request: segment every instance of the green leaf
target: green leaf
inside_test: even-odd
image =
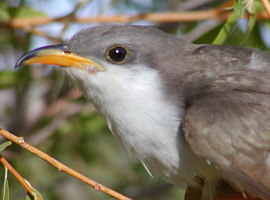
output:
[[[47,17],[47,15],[45,13],[41,12],[29,7],[23,6],[13,7],[9,7],[7,3],[3,2],[0,2],[0,22],[7,22],[12,18],[25,18],[42,17]]]
[[[1,152],[7,147],[11,145],[13,143],[11,141],[7,141],[1,144],[0,145],[0,152]]]
[[[247,39],[250,35],[255,26],[256,22],[256,16],[254,15],[250,15],[249,20],[248,28],[247,29],[241,40],[239,44],[242,45]]]
[[[212,44],[223,44],[226,40],[232,29],[236,23],[238,18],[238,15],[235,13],[231,15],[225,23],[219,32],[216,38],[215,39]]]
[[[264,7],[261,2],[261,0],[255,0],[253,1],[246,1],[244,2],[244,6],[247,12],[251,14],[255,14],[259,12],[263,12],[265,11]]]
[[[24,179],[28,185],[33,191],[33,192],[31,195],[28,191],[26,197],[26,199],[24,200],[34,200],[32,199],[37,200],[37,196],[38,197],[42,200],[43,200],[42,196],[41,195],[38,191],[39,190],[37,190],[33,187],[31,185],[26,179]]]
[[[222,24],[220,24],[218,25],[212,29],[211,29],[207,32],[198,37],[197,39],[193,41],[193,43],[198,44],[209,44],[213,43],[214,38],[217,36],[222,26]]]
[[[19,83],[19,75],[13,71],[0,71],[0,89],[4,89],[17,86]]]
[[[260,31],[261,31],[260,29],[260,25],[259,23],[255,23],[255,25],[252,31],[249,35],[248,39],[243,43],[243,46],[247,46],[251,48],[264,49],[266,49],[266,47],[262,39]]]
[[[31,188],[35,191],[32,193],[32,196],[28,191],[25,199],[26,200],[34,200],[32,199],[37,200],[37,196],[38,197],[42,200],[43,200],[43,199],[40,193],[34,188]]]
[[[4,182],[2,188],[1,200],[9,200],[9,186],[7,178],[8,176],[8,171],[7,167],[5,167],[5,171]]]
[[[6,22],[10,20],[10,14],[9,16],[8,6],[6,2],[0,2],[0,22]]]
[[[242,17],[243,15],[244,10],[242,0],[235,0],[234,3],[233,7],[234,11],[238,16],[238,17]]]
[[[36,195],[32,196],[34,195],[31,195],[28,191],[25,199],[26,200],[37,200]]]
[[[29,7],[21,6],[20,7],[12,8],[10,8],[10,13],[12,18],[25,18],[42,17],[46,17],[47,15],[45,13],[41,12]]]

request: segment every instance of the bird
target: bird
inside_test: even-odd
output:
[[[148,172],[156,171],[168,182],[187,189],[186,199],[191,200],[194,193],[200,193],[197,199],[209,200],[226,199],[219,194],[227,195],[226,191],[231,191],[235,194],[239,194],[239,199],[270,199],[270,53],[266,51],[227,45],[194,44],[150,26],[126,25],[100,25],[82,30],[77,33],[64,44],[52,45],[35,49],[22,56],[16,64],[15,68],[38,63],[60,66],[63,71],[70,80],[81,89],[86,99],[93,103],[104,119],[121,146],[142,163]]]

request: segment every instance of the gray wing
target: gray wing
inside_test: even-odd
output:
[[[215,62],[222,63],[224,68],[230,67],[237,59],[236,67],[230,72],[222,73],[218,76],[212,76],[207,79],[202,80],[203,87],[199,88],[194,94],[190,95],[187,101],[187,108],[182,125],[185,136],[192,150],[197,154],[209,161],[215,166],[227,177],[238,184],[247,191],[266,199],[270,197],[270,89],[270,77],[269,73],[270,69],[270,56],[263,60],[257,58],[265,58],[265,54],[251,55],[242,62],[241,58],[235,59],[235,56],[229,52],[230,59],[217,56]],[[248,58],[251,61],[247,62]],[[217,54],[215,50],[214,54]]]
[[[194,100],[191,106],[187,110],[183,122],[183,129],[187,140],[194,152],[209,161],[225,174],[230,179],[241,185],[245,189],[263,197],[270,197],[270,107],[268,106],[270,99],[268,96],[237,92],[231,92],[227,93],[220,93],[205,95]]]

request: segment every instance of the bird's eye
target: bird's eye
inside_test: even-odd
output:
[[[124,63],[127,59],[129,55],[129,52],[127,48],[123,46],[117,45],[115,46],[113,46],[107,49],[106,54],[106,58],[111,62],[116,64],[120,64]]]

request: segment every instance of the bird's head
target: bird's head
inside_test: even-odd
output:
[[[149,27],[133,26],[126,26],[108,25],[106,26],[99,26],[80,31],[64,44],[52,45],[35,49],[27,53],[20,58],[16,64],[16,68],[25,65],[29,65],[37,63],[62,66],[62,69],[72,68],[83,73],[85,73],[89,76],[99,73],[104,73],[115,69],[135,70],[141,66],[153,66],[151,56],[154,55],[155,48],[151,48],[157,43],[164,41],[159,37],[160,33],[165,34],[157,29]]]
[[[132,92],[131,96],[136,94],[135,90],[141,90],[145,93],[153,89],[152,87],[162,87],[162,78],[160,77],[158,68],[161,63],[169,63],[168,46],[173,44],[174,37],[171,36],[157,29],[150,27],[135,26],[129,25],[124,26],[114,25],[101,26],[93,27],[79,32],[64,44],[47,46],[32,50],[20,58],[16,65],[16,67],[38,63],[60,66],[66,73],[71,80],[83,90],[85,94],[89,99],[98,101],[96,95],[102,98],[113,91],[120,91],[121,93],[117,98],[122,98]],[[168,62],[157,62],[161,59],[166,59]],[[152,85],[155,81],[155,86]]]

